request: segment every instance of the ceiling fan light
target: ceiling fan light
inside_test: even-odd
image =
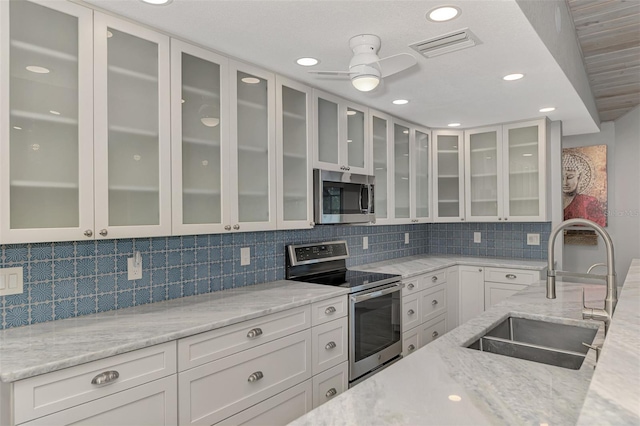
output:
[[[358,75],[352,78],[352,83],[354,87],[358,90],[363,92],[367,92],[373,90],[379,85],[380,79],[378,76],[372,75]]]

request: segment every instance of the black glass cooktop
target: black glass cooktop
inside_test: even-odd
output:
[[[313,283],[336,286],[350,289],[351,292],[355,292],[376,287],[395,282],[400,281],[401,275],[379,273],[348,270],[342,270],[309,277],[299,277],[295,280]]]

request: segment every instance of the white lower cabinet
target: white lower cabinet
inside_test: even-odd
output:
[[[327,323],[312,328],[312,370],[313,374],[317,374],[348,359],[348,323],[347,316]]]
[[[500,268],[485,268],[485,275],[484,290],[485,310],[491,306],[498,303],[530,285],[538,281],[544,277],[541,271]]]
[[[490,282],[485,282],[485,308],[488,308],[493,305],[498,303],[514,294],[522,289],[526,288],[526,285],[513,284],[509,284]]]
[[[481,314],[485,310],[484,301],[484,267],[460,265],[459,267],[460,313],[460,319],[459,323],[463,324],[469,320]]]
[[[337,395],[348,389],[348,362],[345,362],[314,376],[312,381],[313,387],[313,409],[332,399]]]
[[[424,346],[430,343],[445,334],[447,330],[447,326],[446,313],[432,319],[422,324],[419,328],[419,341],[420,347]]]

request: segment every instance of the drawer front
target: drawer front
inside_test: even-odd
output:
[[[446,333],[446,314],[441,316],[437,317],[432,320],[425,323],[420,327],[420,331],[419,342],[421,347],[426,345],[438,338]]]
[[[421,295],[421,306],[422,322],[428,321],[446,312],[447,304],[447,294],[446,285],[442,284],[431,288],[422,292]]]
[[[102,398],[24,423],[23,426],[42,426],[80,424],[88,424],[98,426],[126,426],[130,425],[143,426],[168,426],[177,424],[177,391],[176,374],[148,383]]]
[[[348,359],[348,318],[344,317],[312,328],[312,371],[314,375],[343,362]]]
[[[403,353],[402,352],[403,358],[411,354],[416,351],[419,347],[419,339],[420,327],[417,327],[404,333],[403,334],[403,343],[402,347]]]
[[[405,285],[402,290],[402,293],[403,297],[413,294],[414,294],[420,291],[419,283],[419,279],[415,278],[416,279],[409,279],[407,280],[403,279],[402,281]]]
[[[348,389],[348,362],[344,362],[313,377],[313,409],[332,399]]]
[[[185,338],[178,341],[178,370],[183,371],[224,357],[274,340],[308,328],[311,324],[310,306],[301,307],[269,315]]]
[[[348,307],[347,296],[345,295],[334,298],[314,303],[311,308],[312,322],[312,326],[319,325],[348,315]]]
[[[312,409],[312,381],[308,380],[283,392],[222,421],[217,425],[286,425],[306,413]]]
[[[422,275],[419,279],[419,284],[421,289],[427,289],[437,285],[442,284],[447,282],[446,275],[446,270],[435,271],[427,274]]]
[[[408,330],[418,325],[422,322],[421,316],[420,305],[420,301],[421,293],[410,295],[402,298],[402,327],[403,331]]]
[[[99,360],[19,381],[14,384],[15,422],[18,424],[119,392],[176,373],[176,345],[174,341]],[[109,382],[101,385],[91,383],[95,379],[105,379],[110,376]]]
[[[502,283],[528,285],[538,282],[541,278],[541,273],[537,271],[501,268],[485,268],[485,274],[484,281],[497,282]]]
[[[184,425],[190,424],[211,425],[235,414],[311,377],[311,329],[297,333],[186,371],[178,373],[179,399],[179,424]]]

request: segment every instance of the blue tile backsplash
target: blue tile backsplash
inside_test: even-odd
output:
[[[24,267],[24,293],[0,298],[0,329],[8,328],[124,308],[231,288],[284,279],[285,245],[343,239],[347,240],[351,255],[347,266],[353,266],[417,254],[452,254],[540,259],[546,258],[546,246],[551,227],[549,223],[501,224],[468,223],[458,224],[389,225],[385,226],[318,226],[310,230],[277,231],[211,235],[10,245],[0,246],[0,267]],[[135,250],[142,253],[143,270],[142,279],[131,281],[127,280],[127,260]],[[251,247],[251,265],[240,266],[240,247]],[[541,233],[541,246],[526,246],[526,232]],[[473,243],[473,231],[482,231],[482,243]],[[362,250],[362,236],[369,236],[369,249]],[[404,244],[404,235],[410,233],[410,244]]]

